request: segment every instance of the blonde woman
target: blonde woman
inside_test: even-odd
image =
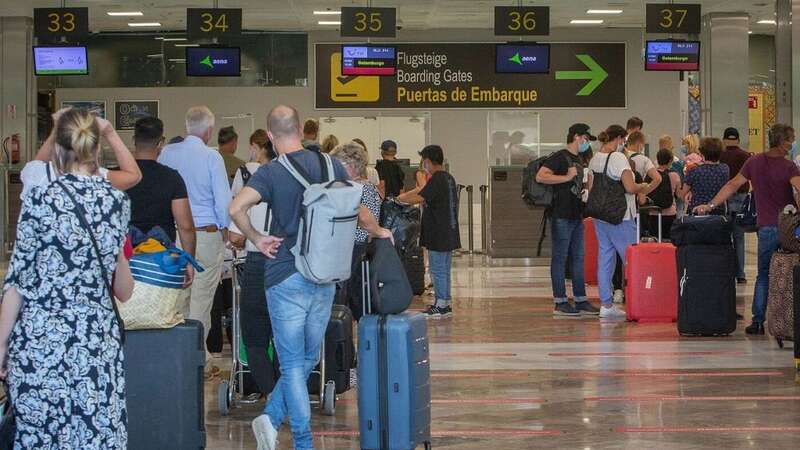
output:
[[[331,153],[331,151],[339,145],[339,141],[337,137],[333,134],[326,136],[322,143],[321,150],[324,153]]]
[[[704,158],[700,151],[700,138],[695,134],[689,134],[683,138],[681,150],[685,150],[684,164],[685,162],[684,175],[704,162]]]
[[[6,278],[0,316],[0,379],[5,377],[16,420],[15,449],[127,449],[125,387],[121,335],[112,295],[124,302],[131,297],[133,285],[130,269],[122,251],[131,212],[128,198],[99,173],[98,158],[101,137],[114,139],[115,133],[109,122],[95,117],[87,111],[73,109],[63,113],[56,122],[54,164],[61,176],[46,186],[36,186],[24,198],[13,255]]]

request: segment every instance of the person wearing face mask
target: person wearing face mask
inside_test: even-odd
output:
[[[599,314],[599,310],[587,301],[584,277],[584,233],[583,218],[584,204],[582,200],[584,164],[579,156],[590,150],[590,142],[597,139],[591,134],[589,125],[579,123],[571,126],[567,132],[566,148],[554,153],[544,162],[536,175],[536,182],[553,186],[553,200],[550,210],[552,233],[551,279],[554,301],[554,315],[571,316]],[[566,290],[566,265],[569,260],[571,264],[572,283],[574,306],[568,302]]]
[[[740,147],[739,133],[737,129],[730,127],[725,130],[723,134],[723,142],[725,149],[720,157],[720,162],[729,167],[729,180],[734,178],[738,174],[745,163],[752,155]],[[734,220],[734,229],[733,233],[734,241],[734,245],[737,255],[737,282],[740,284],[746,284],[745,263],[745,242],[744,229],[736,224]],[[728,201],[729,211],[732,215],[742,211],[750,189],[749,183],[745,183]]]
[[[752,324],[745,329],[747,334],[764,335],[764,323],[767,304],[769,279],[769,268],[772,256],[779,248],[777,224],[779,214],[785,206],[790,204],[796,206],[798,202],[793,190],[800,190],[800,169],[786,158],[795,142],[795,131],[790,125],[776,124],[769,131],[769,149],[759,155],[753,156],[746,161],[738,175],[731,180],[708,203],[694,207],[694,213],[707,214],[727,200],[749,181],[752,187],[758,209],[757,221],[758,231],[758,271],[752,309]]]
[[[601,151],[591,159],[590,168],[593,172],[593,180],[589,190],[589,199],[588,206],[590,213],[595,212],[594,223],[599,246],[598,259],[598,283],[601,303],[600,318],[620,319],[625,317],[625,311],[613,304],[613,293],[612,282],[617,254],[625,263],[625,254],[627,247],[637,242],[635,219],[639,216],[636,204],[636,195],[643,192],[651,192],[659,183],[636,184],[631,165],[627,157],[618,151],[626,137],[626,130],[618,125],[612,125],[597,137],[602,144]],[[609,216],[621,217],[621,223],[611,223],[603,219]],[[601,189],[613,189],[604,193]],[[602,211],[590,211],[594,207]],[[625,207],[620,210],[617,205]]]

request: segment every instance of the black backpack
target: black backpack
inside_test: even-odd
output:
[[[653,201],[654,205],[662,209],[667,209],[673,206],[674,200],[670,177],[672,170],[668,169],[663,171],[659,171],[662,177],[661,183],[647,196]],[[647,183],[651,181],[649,175],[646,179]]]
[[[239,169],[243,181],[243,185],[246,186],[248,182],[252,175],[249,170],[245,166],[241,166]]]
[[[540,183],[536,181],[536,176],[540,169],[547,160],[561,152],[540,157],[530,162],[523,171],[522,182],[522,200],[530,207],[543,207],[548,208],[552,206],[554,196],[553,185]]]

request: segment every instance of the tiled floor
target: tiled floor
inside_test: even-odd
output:
[[[552,317],[548,268],[487,266],[479,256],[457,258],[454,276],[454,318],[429,322],[429,334],[432,344],[433,447],[456,450],[553,448],[562,449],[800,449],[800,385],[795,384],[791,349],[781,350],[766,337],[745,337],[742,322],[733,336],[721,338],[681,338],[672,324],[640,324],[583,319],[559,319]],[[230,416],[222,418],[217,407],[217,383],[209,381],[206,391],[206,422],[209,449],[255,449],[249,423],[262,406],[249,406],[234,410]],[[317,449],[358,449],[356,391],[342,395],[334,417],[326,417],[314,410],[313,427]],[[749,321],[749,309],[755,276],[750,267],[751,283],[739,291],[739,308]],[[291,435],[283,430],[279,449],[291,449]],[[597,299],[596,288],[589,295]]]

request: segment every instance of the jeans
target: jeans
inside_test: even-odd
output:
[[[583,221],[579,219],[567,219],[553,218],[552,223],[552,246],[551,269],[551,278],[554,300],[555,304],[567,302],[566,285],[565,281],[567,260],[571,265],[571,271],[573,295],[576,302],[587,301],[584,277],[584,230]]]
[[[600,220],[595,220],[595,229],[598,241],[598,283],[600,298],[603,306],[611,306],[613,302],[612,278],[615,270],[617,254],[625,264],[625,254],[627,247],[637,242],[636,225],[633,220],[626,220],[618,225],[613,225]]]
[[[330,319],[335,288],[334,284],[317,285],[296,273],[279,284],[267,290],[268,307],[278,356],[281,363],[281,374],[264,411],[268,416],[273,426],[278,430],[288,415],[294,442],[294,448],[298,450],[313,449],[310,421],[311,416],[307,380],[311,372],[318,362],[320,349]]]
[[[758,231],[758,273],[756,283],[752,308],[753,323],[764,323],[768,299],[769,277],[769,268],[772,257],[779,247],[777,227],[773,226],[767,227],[760,227]]]
[[[434,287],[436,306],[441,307],[450,306],[452,301],[451,292],[451,278],[452,252],[442,252],[428,250],[429,260],[429,268]]]
[[[745,236],[744,229],[737,224],[736,220],[733,220],[733,234],[734,246],[737,258],[737,278],[746,278],[745,269]],[[729,212],[733,215],[741,211],[748,194],[738,193],[731,197],[728,201]]]

